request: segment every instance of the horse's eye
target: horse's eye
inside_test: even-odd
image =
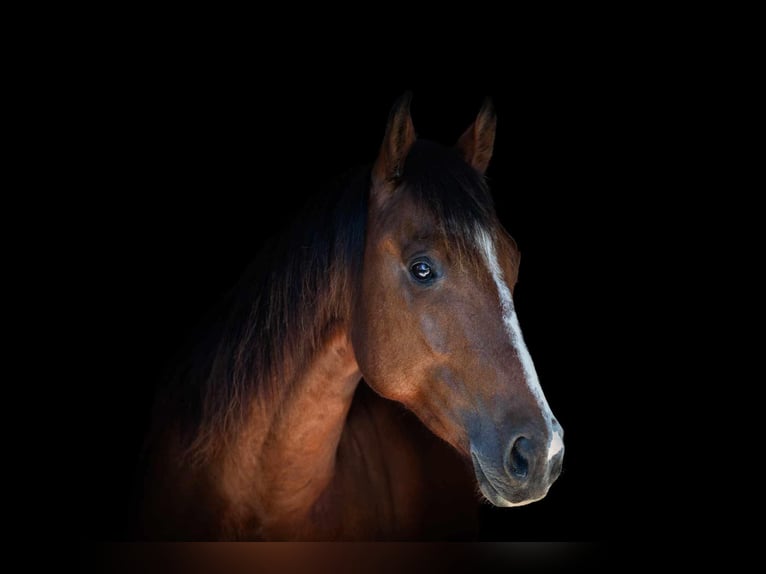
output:
[[[424,283],[431,281],[434,277],[434,272],[431,266],[427,262],[423,261],[418,261],[411,266],[410,270],[414,278],[418,281]]]

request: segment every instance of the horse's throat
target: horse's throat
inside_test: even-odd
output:
[[[343,504],[356,508],[350,512],[353,519],[374,524],[379,530],[375,533],[376,537],[398,536],[419,538],[426,531],[432,533],[438,531],[442,522],[446,532],[454,529],[453,516],[460,516],[464,524],[473,525],[471,516],[476,507],[472,471],[456,450],[431,432],[415,415],[400,404],[380,397],[363,382],[357,388],[338,449],[337,464],[337,476],[341,484],[337,494],[344,496]]]

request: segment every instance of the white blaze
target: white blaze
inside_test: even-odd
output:
[[[549,461],[563,448],[563,441],[558,431],[554,432],[554,433],[549,446],[547,457]]]
[[[531,356],[524,342],[519,322],[515,310],[511,293],[504,279],[502,271],[497,258],[494,242],[490,234],[484,228],[477,228],[476,237],[477,244],[484,256],[498,291],[501,305],[503,321],[512,344],[516,351],[523,369],[526,383],[535,399],[550,430],[552,430],[553,415],[543,393]],[[563,441],[558,432],[551,432],[551,439],[548,450],[548,457],[549,461],[563,446]]]

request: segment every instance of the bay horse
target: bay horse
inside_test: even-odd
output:
[[[493,150],[497,118],[489,99],[454,147],[416,138],[407,93],[393,105],[378,156],[370,167],[348,175],[342,183],[310,205],[296,224],[266,247],[230,294],[208,332],[157,401],[154,428],[149,441],[139,537],[166,540],[453,540],[477,538],[479,504],[485,501],[504,508],[541,500],[560,474],[564,450],[562,429],[550,410],[522,336],[512,295],[519,267],[520,251],[497,217],[485,175]]]

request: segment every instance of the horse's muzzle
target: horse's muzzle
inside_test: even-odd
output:
[[[561,473],[564,451],[563,430],[554,419],[547,433],[520,432],[507,441],[505,448],[483,448],[481,443],[471,444],[471,453],[475,474],[482,494],[495,506],[507,507],[525,505],[543,498]]]

